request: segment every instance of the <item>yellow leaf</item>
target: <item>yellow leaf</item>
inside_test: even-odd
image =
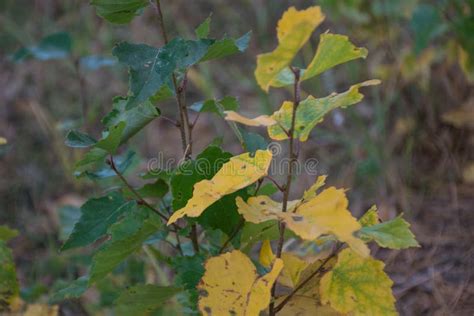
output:
[[[7,144],[7,139],[3,137],[0,137],[0,145],[4,145]]]
[[[294,295],[291,299],[283,308],[278,314],[280,316],[304,316],[308,315],[329,316],[338,316],[343,315],[333,309],[329,306],[323,306],[316,300],[310,297],[299,295]],[[277,306],[285,298],[280,298],[282,299],[277,300]]]
[[[337,34],[325,33],[320,36],[319,44],[315,55],[311,62],[306,69],[301,69],[301,81],[309,79],[337,65],[359,58],[366,58],[368,53],[367,49],[354,46],[349,40],[347,36]],[[277,75],[279,76],[272,81],[271,86],[279,87],[292,84],[294,83],[294,75],[291,70],[287,67]]]
[[[257,57],[257,67],[255,73],[256,78],[258,83],[263,90],[268,91],[272,81],[283,69],[289,65],[297,53],[303,46],[307,42],[315,28],[324,20],[324,16],[321,11],[319,6],[314,6],[304,10],[299,11],[292,7],[289,8],[278,22],[277,33],[279,45],[273,52],[262,54]]]
[[[168,226],[184,216],[197,217],[201,215],[207,207],[211,205],[225,195],[230,194],[243,188],[255,182],[259,179],[267,174],[272,157],[271,151],[267,150],[258,150],[252,158],[248,152],[234,157],[233,157],[226,163],[222,167],[214,176],[211,180],[202,180],[194,185],[193,196],[188,201],[185,207],[174,212],[168,222]]]
[[[271,289],[283,267],[283,263],[281,259],[276,259],[272,269],[269,273],[261,277],[256,273],[256,269],[249,258],[240,251],[236,250],[210,259],[206,262],[205,267],[206,271],[198,287],[200,295],[199,302],[199,310],[205,315],[243,315],[256,316],[269,305],[271,297]]]
[[[281,275],[278,282],[286,286],[293,288],[297,285],[300,280],[300,276],[303,271],[308,265],[308,263],[297,256],[291,253],[283,252],[281,257],[284,263],[284,267]]]
[[[312,241],[324,234],[332,234],[336,236],[338,240],[345,242],[355,251],[362,256],[369,256],[369,250],[362,240],[354,236],[354,233],[360,229],[361,225],[352,215],[348,209],[348,202],[344,190],[334,188],[330,187],[307,201],[290,201],[287,212],[282,212],[281,204],[272,200],[267,196],[250,197],[246,203],[238,196],[236,200],[238,211],[248,221],[255,223],[260,223],[265,221],[278,219],[284,221],[289,229],[303,239]]]
[[[323,176],[319,176],[316,181],[309,189],[304,192],[303,196],[303,200],[308,200],[315,197],[317,194],[317,190],[319,190],[323,185],[324,187],[327,176],[325,175],[321,175]]]
[[[307,266],[300,274],[299,280],[296,284],[299,288],[298,292],[288,301],[284,307],[277,315],[285,315],[289,316],[298,315],[316,315],[329,316],[342,315],[329,306],[323,306],[320,299],[319,286],[321,278],[321,274],[317,274],[316,276],[312,277],[310,282],[302,283],[317,270],[321,271],[322,260],[317,260]],[[333,258],[324,264],[324,269],[329,269],[335,264],[336,260]],[[277,299],[276,304],[277,306],[286,298],[285,296]]]
[[[272,264],[275,258],[275,256],[273,253],[270,242],[269,240],[265,240],[262,242],[262,246],[259,255],[259,261],[265,268],[269,268]]]
[[[380,84],[380,80],[373,79],[352,86],[346,91],[342,93],[335,93],[323,98],[315,98],[311,96],[300,102],[296,112],[295,125],[295,137],[297,137],[303,142],[307,140],[311,131],[318,123],[322,122],[325,115],[332,110],[336,108],[349,106],[359,102],[363,99],[364,95],[358,91],[362,87]],[[272,114],[272,118],[280,123],[267,127],[270,138],[277,140],[284,140],[288,138],[286,131],[290,130],[293,110],[293,102],[285,101],[279,110]]]
[[[278,283],[288,287],[295,287],[299,281],[300,275],[304,269],[308,266],[307,262],[292,254],[287,252],[282,252],[281,259],[283,260],[284,266],[281,274],[278,279]],[[265,268],[269,268],[272,264],[276,257],[271,249],[271,245],[269,240],[263,241],[259,256],[259,261]]]
[[[359,256],[349,249],[345,249],[339,254],[337,262],[333,269],[322,277],[320,284],[320,288],[321,300],[323,304],[330,304],[331,307],[342,313],[351,313],[351,315],[377,316],[380,315],[397,315],[394,304],[395,300],[392,294],[391,288],[393,283],[383,270],[384,268],[384,263],[369,257],[363,258]]]
[[[363,216],[359,219],[359,223],[363,226],[370,226],[378,224],[380,222],[379,220],[379,216],[377,210],[377,206],[375,205],[373,205],[370,209],[365,212]]]
[[[270,197],[261,195],[263,196],[250,197],[246,202],[240,197],[236,197],[236,204],[238,208],[238,212],[244,217],[246,221],[251,222],[256,224],[264,222],[270,220],[276,220],[280,219],[280,215],[282,208],[282,203],[277,202],[272,200]],[[296,200],[294,201],[289,201],[287,208],[289,212],[293,211],[294,207],[301,201]]]
[[[294,214],[288,213],[282,213],[284,219],[289,229],[290,229],[302,238],[308,240],[313,240],[324,234],[334,234],[340,241],[345,242],[353,249],[362,256],[369,256],[369,250],[362,240],[354,236],[354,233],[359,230],[361,226],[348,210],[348,201],[343,190],[330,187],[319,194],[314,198],[299,206]]]
[[[223,111],[226,115],[225,119],[230,121],[234,121],[248,126],[270,126],[276,124],[277,122],[269,116],[265,115],[261,115],[255,118],[251,119],[250,119],[239,114],[233,111]]]
[[[52,305],[52,306],[45,304],[31,304],[29,305],[28,305],[27,309],[23,315],[26,316],[54,316],[58,315],[58,305]]]

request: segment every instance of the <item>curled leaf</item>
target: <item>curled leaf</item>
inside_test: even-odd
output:
[[[304,10],[299,11],[292,7],[289,8],[278,22],[277,33],[279,44],[275,50],[269,53],[259,55],[257,58],[257,67],[255,71],[255,75],[258,83],[263,90],[268,91],[272,81],[283,69],[289,65],[297,53],[303,46],[307,42],[315,28],[325,19],[319,6],[314,6]]]
[[[261,115],[255,118],[251,119],[245,117],[233,111],[225,111],[226,116],[225,119],[229,121],[234,121],[245,125],[252,126],[269,126],[273,125],[277,123],[274,119],[269,116],[265,115]]]

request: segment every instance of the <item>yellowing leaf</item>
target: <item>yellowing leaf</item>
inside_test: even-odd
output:
[[[262,265],[267,268],[271,266],[273,261],[274,261],[275,257],[271,248],[271,245],[269,240],[265,240],[262,242],[262,246],[259,255],[259,260]]]
[[[278,314],[280,316],[303,316],[307,315],[330,316],[336,316],[343,315],[333,309],[329,306],[322,306],[318,301],[313,298],[301,295],[294,295],[291,299],[283,308]],[[276,301],[277,305],[285,298],[283,298]]]
[[[289,8],[278,22],[277,33],[279,44],[273,52],[262,54],[257,57],[257,67],[255,71],[255,75],[258,83],[263,90],[268,91],[272,81],[283,69],[289,65],[297,53],[303,46],[307,42],[315,28],[324,20],[324,16],[321,11],[319,6],[314,6],[304,10],[299,11],[292,7]]]
[[[205,264],[206,271],[198,287],[200,295],[199,302],[199,309],[202,314],[207,315],[246,315],[253,316],[257,315],[269,305],[271,297],[271,289],[275,281],[283,267],[283,263],[281,259],[276,259],[272,269],[269,273],[261,277],[256,273],[256,269],[249,258],[240,251],[236,250],[210,259]]]
[[[240,198],[235,199],[238,207],[238,212],[248,221],[255,223],[260,223],[265,221],[279,219],[284,221],[289,229],[303,239],[312,241],[324,234],[332,234],[336,236],[338,240],[345,242],[353,249],[362,256],[368,256],[369,250],[362,240],[354,236],[354,233],[358,231],[361,227],[359,223],[351,214],[348,209],[348,202],[344,190],[337,189],[332,186],[314,197],[307,201],[291,201],[285,213],[281,211],[281,204],[272,200],[267,196],[250,197],[246,203]]]
[[[409,230],[410,224],[400,216],[395,219],[373,225],[362,227],[358,234],[362,240],[369,241],[374,240],[379,246],[394,249],[403,249],[411,247],[419,247],[419,245],[415,238],[414,234]]]
[[[349,90],[339,94],[335,93],[323,98],[315,98],[311,96],[300,102],[296,112],[295,131],[295,137],[297,137],[303,142],[307,140],[311,131],[318,123],[322,122],[324,116],[333,109],[340,107],[345,107],[360,102],[364,97],[359,91],[360,87],[375,85],[381,84],[379,80],[370,80],[351,86]],[[279,110],[272,115],[272,118],[280,124],[267,127],[270,138],[277,140],[286,140],[288,136],[285,130],[289,130],[291,126],[291,120],[293,109],[293,102],[285,101]]]
[[[369,257],[363,258],[359,256],[349,249],[345,249],[339,254],[337,263],[331,271],[325,274],[321,280],[320,287],[321,301],[325,304],[329,303],[332,308],[342,313],[350,313],[354,315],[397,315],[394,304],[395,300],[392,294],[391,287],[393,283],[383,270],[384,268],[384,263]]]
[[[271,220],[276,220],[281,219],[282,203],[277,202],[272,200],[270,197],[262,195],[263,196],[250,197],[246,202],[240,197],[236,197],[236,204],[238,207],[238,212],[244,217],[246,221],[251,222],[256,224]],[[294,207],[301,201],[295,200],[297,201],[289,201],[287,208],[289,212],[293,211]]]
[[[235,192],[255,182],[259,179],[267,174],[272,157],[271,151],[267,150],[257,150],[254,157],[251,157],[249,153],[246,153],[230,158],[214,176],[211,180],[202,180],[194,185],[193,196],[187,203],[185,207],[174,212],[168,222],[168,226],[184,216],[197,217],[201,215],[207,207],[211,205],[225,195]]]
[[[362,240],[354,236],[354,233],[359,230],[361,226],[348,210],[348,201],[343,190],[330,187],[319,194],[314,198],[300,205],[294,214],[288,213],[282,213],[284,219],[290,229],[302,238],[308,240],[313,240],[324,234],[334,234],[340,241],[345,242],[355,251],[362,256],[369,256],[369,250]]]
[[[315,197],[317,194],[317,190],[319,190],[323,185],[324,187],[327,176],[325,175],[321,175],[323,176],[319,176],[316,181],[309,189],[304,192],[303,196],[303,200],[308,200]]]
[[[281,274],[278,279],[278,283],[282,284],[288,287],[295,287],[299,281],[300,275],[304,269],[308,266],[307,262],[292,254],[287,252],[282,252],[281,259],[283,260],[284,266]],[[259,257],[259,261],[265,268],[269,268],[272,264],[276,257],[273,252],[269,240],[264,240],[261,247]]]
[[[291,253],[283,252],[281,257],[284,263],[284,267],[281,276],[278,281],[280,283],[286,286],[294,288],[300,280],[300,276],[303,271],[308,265],[308,263],[297,256]]]
[[[322,269],[321,264],[324,262],[321,260],[317,260],[306,266],[306,268],[300,273],[299,280],[295,285],[299,287],[299,289],[293,297],[288,301],[284,307],[277,315],[285,315],[289,316],[298,315],[320,315],[325,316],[342,315],[329,306],[323,306],[320,299],[319,286],[321,278],[321,274],[317,274],[316,276],[312,277],[310,281],[302,284],[305,280],[315,272]],[[323,268],[326,270],[332,267],[336,262],[335,257],[326,263]],[[277,298],[276,305],[278,306],[286,297]]]
[[[0,145],[4,145],[7,144],[7,139],[3,137],[0,137]]]
[[[225,119],[229,121],[234,121],[245,125],[252,126],[270,126],[276,124],[277,122],[269,116],[265,115],[261,115],[255,118],[251,119],[250,119],[239,114],[233,111],[223,111],[226,115]]]
[[[320,36],[320,41],[315,56],[307,68],[301,71],[301,81],[306,80],[320,74],[329,69],[337,65],[359,58],[366,58],[368,53],[367,49],[355,47],[349,40],[347,36],[336,34],[325,33]],[[289,68],[285,68],[272,83],[271,86],[279,87],[295,83],[294,82],[294,75]]]
[[[359,219],[359,223],[364,227],[366,226],[370,226],[375,225],[379,223],[379,216],[378,214],[376,205],[373,205],[370,209],[365,212],[363,216]]]

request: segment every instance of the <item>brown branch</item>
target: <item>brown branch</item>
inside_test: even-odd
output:
[[[294,98],[291,121],[291,124],[289,132],[289,160],[290,162],[288,167],[287,178],[283,193],[282,212],[287,212],[288,203],[292,180],[293,172],[293,167],[296,157],[294,150],[294,134],[296,118],[296,113],[298,106],[300,102],[300,68],[291,67],[295,77],[294,84]],[[286,227],[285,223],[281,220],[279,223],[279,231],[280,231],[278,244],[277,246],[276,259],[281,257],[284,240],[284,235]],[[272,301],[269,306],[269,315],[274,316],[276,312],[274,304],[274,301]],[[275,283],[272,288],[271,293],[273,298],[275,297],[276,287]]]
[[[268,175],[266,176],[265,177],[272,182],[276,186],[279,191],[283,192],[285,191],[285,187],[281,185],[272,177]]]
[[[134,194],[138,201],[138,203],[144,205],[151,210],[161,217],[161,218],[167,222],[168,221],[168,217],[163,214],[156,208],[151,205],[130,185],[126,179],[122,174],[117,168],[115,164],[114,159],[112,155],[110,155],[110,159],[106,161],[119,178],[133,194]]]
[[[323,271],[324,266],[333,258],[334,258],[342,247],[342,243],[341,245],[337,246],[333,253],[324,260],[319,267],[304,280],[287,296],[285,298],[278,306],[274,308],[274,312],[275,314],[281,310],[291,299],[298,291],[302,288],[313,278]]]
[[[183,80],[180,86],[178,86],[177,78],[174,72],[172,74],[172,81],[175,92],[177,106],[178,106],[180,122],[178,126],[180,131],[183,154],[186,160],[190,158],[192,153],[192,130],[185,102],[187,83],[187,73],[184,74]],[[161,32],[166,45],[168,42],[168,36],[165,25],[160,0],[156,0],[156,9],[158,14]],[[199,245],[196,224],[192,224],[192,228],[190,238],[192,242],[195,253],[199,253]]]

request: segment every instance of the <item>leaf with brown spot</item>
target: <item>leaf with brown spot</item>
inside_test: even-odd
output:
[[[270,272],[262,277],[258,275],[255,267],[251,261],[246,255],[236,250],[210,259],[205,264],[206,271],[198,287],[200,295],[199,302],[199,310],[205,315],[227,315],[232,314],[239,315],[257,315],[269,305],[271,297],[271,289],[275,281],[283,268],[283,261],[280,259],[276,259]]]

